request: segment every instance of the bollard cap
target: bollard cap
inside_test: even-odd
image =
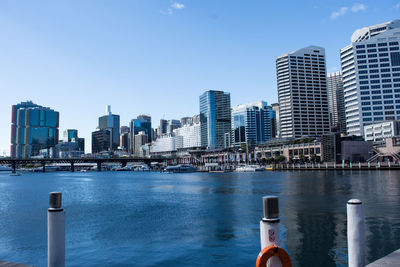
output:
[[[351,199],[349,200],[348,200],[347,204],[350,205],[360,205],[363,203],[358,199]]]
[[[278,197],[276,196],[264,196],[263,199],[263,204],[264,218],[269,219],[275,219],[279,218],[279,206]]]
[[[50,209],[56,210],[61,209],[62,201],[62,193],[60,192],[50,192],[49,197],[49,205]]]

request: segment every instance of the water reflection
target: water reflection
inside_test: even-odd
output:
[[[17,178],[1,177],[0,184],[0,259],[27,263],[38,266],[44,266],[46,261],[46,211],[48,203],[48,191],[62,191],[64,196],[64,206],[67,212],[67,265],[81,266],[88,262],[98,266],[120,266],[134,263],[143,266],[152,266],[160,264],[167,266],[184,266],[189,258],[203,266],[227,265],[244,266],[253,266],[260,250],[259,223],[262,216],[262,195],[279,195],[280,203],[282,245],[288,250],[295,266],[347,266],[346,217],[346,202],[351,198],[359,198],[364,202],[366,219],[367,263],[400,248],[400,179],[398,172],[376,171],[323,171],[307,172],[293,171],[288,172],[189,174],[133,173],[73,173],[27,174]]]

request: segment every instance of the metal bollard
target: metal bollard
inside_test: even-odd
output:
[[[49,198],[49,206],[47,216],[48,253],[48,267],[65,267],[65,211],[61,208],[62,204],[62,192],[51,192]]]
[[[279,204],[277,196],[264,196],[263,199],[263,206],[264,216],[260,223],[261,250],[268,246],[273,245],[280,246],[280,234],[279,221],[280,223],[279,214]],[[267,261],[267,266],[272,267],[276,267],[281,266],[281,261],[277,256],[273,256]]]
[[[347,228],[348,250],[348,267],[358,267],[365,266],[365,245],[364,214],[363,205],[361,201],[357,199],[352,199],[347,202]]]

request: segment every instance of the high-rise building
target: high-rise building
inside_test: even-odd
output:
[[[305,48],[287,53],[278,57],[276,61],[277,73],[278,95],[280,110],[280,135],[282,138],[310,136],[319,136],[330,131],[327,84],[326,77],[325,48],[314,46],[310,46]]]
[[[400,54],[399,50],[400,32],[400,20],[392,21],[359,29],[355,31],[351,37],[351,44],[340,50],[341,63],[343,79],[346,125],[346,130],[348,135],[353,135],[362,136],[364,132],[364,125],[370,124],[387,120],[400,119]]]
[[[176,147],[179,148],[190,148],[201,147],[201,128],[200,123],[194,123],[190,124],[186,124],[181,127],[174,130],[174,134],[176,138]]]
[[[77,138],[78,138],[78,130],[74,129],[66,129],[68,130],[64,130],[63,135],[63,142],[71,142],[72,139]]]
[[[35,104],[30,101],[26,101],[12,106],[11,141],[11,152],[10,150],[11,157],[18,158],[27,158],[39,155],[39,151],[42,149],[47,149],[54,148],[59,139],[59,112],[53,110],[47,107],[43,107]]]
[[[156,134],[161,135],[162,135],[167,133],[168,123],[168,121],[164,119],[160,119],[160,124],[158,129],[158,133]]]
[[[271,105],[272,109],[275,113],[275,125],[272,125],[273,129],[273,131],[271,132],[275,133],[274,138],[279,138],[280,134],[280,122],[279,103],[272,103]]]
[[[108,105],[106,108],[106,115],[99,118],[99,130],[108,130],[110,133],[110,146],[109,150],[111,151],[117,149],[120,143],[120,116],[115,114],[112,114],[111,110],[111,106]]]
[[[128,151],[129,147],[129,134],[130,130],[128,126],[121,126],[120,129],[120,149],[123,151]]]
[[[176,120],[172,119],[173,120],[168,120],[167,134],[168,133],[173,133],[173,129],[174,130],[181,127],[181,123],[180,120]]]
[[[271,106],[268,106],[267,102],[263,101],[258,102],[239,105],[232,108],[231,120],[232,120],[232,140],[231,144],[234,146],[241,146],[242,144],[255,145],[267,142],[270,139],[275,136],[274,135],[272,127],[272,122],[271,118],[274,118],[274,112]]]
[[[143,156],[141,149],[142,146],[148,143],[148,136],[144,131],[140,131],[139,133],[134,136],[134,144],[135,142],[134,148],[134,152],[135,156]]]
[[[201,133],[201,143],[203,147],[207,147],[209,149],[218,149],[223,148],[227,145],[224,139],[226,133],[230,133],[231,127],[230,95],[229,93],[221,91],[209,90],[211,91],[207,91],[200,96],[200,111]]]
[[[92,153],[94,154],[110,150],[111,142],[111,132],[108,130],[99,130],[92,132]]]
[[[82,153],[84,153],[85,139],[83,138],[79,138],[78,135],[78,130],[74,129],[68,129],[63,132],[63,138],[62,143],[65,143],[62,145],[58,146],[61,147],[67,147],[68,145],[65,144],[66,143],[74,143],[69,145],[68,150],[69,148],[73,149]]]
[[[335,129],[335,132],[346,133],[346,126],[345,115],[343,83],[342,76],[340,72],[335,72],[333,73],[329,73],[327,76],[328,96],[329,106],[330,120],[332,128]]]
[[[129,153],[133,154],[135,151],[135,147],[134,136],[140,132],[141,131],[145,132],[147,136],[147,142],[151,143],[152,141],[152,134],[151,117],[147,115],[139,115],[136,119],[132,119],[130,123],[130,128],[129,141],[130,139]]]

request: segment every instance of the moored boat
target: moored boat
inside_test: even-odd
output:
[[[165,170],[165,171],[175,173],[185,173],[196,172],[197,170],[197,168],[191,165],[183,164],[179,164],[181,165],[172,166],[168,166]]]

